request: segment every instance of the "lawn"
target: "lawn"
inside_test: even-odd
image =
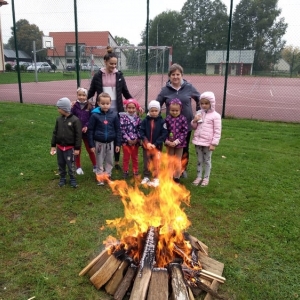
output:
[[[26,300],[32,297],[45,300],[113,299],[102,290],[97,291],[86,277],[79,277],[78,273],[101,248],[103,240],[110,234],[117,236],[113,229],[105,228],[100,231],[106,220],[124,216],[123,207],[118,196],[112,194],[110,188],[97,186],[87,154],[83,151],[83,167],[85,174],[77,178],[79,186],[76,190],[69,187],[58,188],[58,180],[56,158],[49,155],[51,135],[57,114],[55,107],[0,102],[0,132],[2,138],[0,148],[1,173],[0,202],[0,257],[1,261],[0,276],[0,300]],[[196,174],[196,156],[192,145],[188,178],[181,181],[191,193],[190,206],[182,205],[192,225],[187,231],[209,246],[209,256],[224,263],[225,284],[218,291],[229,299],[246,300],[253,299],[298,299],[300,295],[299,261],[300,195],[299,185],[300,165],[300,132],[299,124],[264,122],[249,120],[224,119],[221,141],[212,158],[213,166],[210,184],[207,188],[195,187],[191,184]],[[113,179],[121,178],[121,174],[114,171]],[[202,294],[196,299],[204,299]]]

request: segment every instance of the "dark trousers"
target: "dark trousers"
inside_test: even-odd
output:
[[[63,151],[57,147],[57,159],[60,177],[62,178],[66,178],[67,171],[66,170],[66,166],[68,169],[68,173],[70,177],[70,179],[74,178],[74,156],[73,152],[74,150],[73,148],[65,151]]]

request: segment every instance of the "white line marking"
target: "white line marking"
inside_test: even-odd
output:
[[[270,88],[270,93],[273,98],[272,90]]]

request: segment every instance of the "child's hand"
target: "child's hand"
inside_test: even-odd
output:
[[[56,148],[55,147],[51,147],[50,152],[51,155],[55,155],[56,153]]]
[[[76,155],[74,156],[79,155],[80,151],[81,150],[74,150],[74,155]]]
[[[115,147],[115,151],[117,154],[120,150],[120,147],[118,146]]]
[[[196,114],[193,120],[194,123],[197,123],[202,117],[202,116],[198,114],[197,116]]]
[[[90,147],[91,152],[95,153],[95,147],[91,148]]]
[[[82,132],[85,133],[86,133],[88,128],[86,126],[82,128]]]
[[[215,146],[214,145],[210,145],[209,148],[210,151],[214,151],[215,150]]]

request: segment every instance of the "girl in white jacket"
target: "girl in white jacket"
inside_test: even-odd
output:
[[[195,146],[198,160],[197,169],[197,177],[192,183],[197,186],[201,183],[201,187],[208,186],[211,169],[211,160],[212,152],[219,143],[221,135],[221,118],[220,114],[215,111],[215,96],[213,92],[203,92],[200,97],[200,103],[201,111],[196,114],[191,122],[192,128],[195,130],[192,142]],[[204,177],[202,181],[202,177],[203,165],[204,167]]]

